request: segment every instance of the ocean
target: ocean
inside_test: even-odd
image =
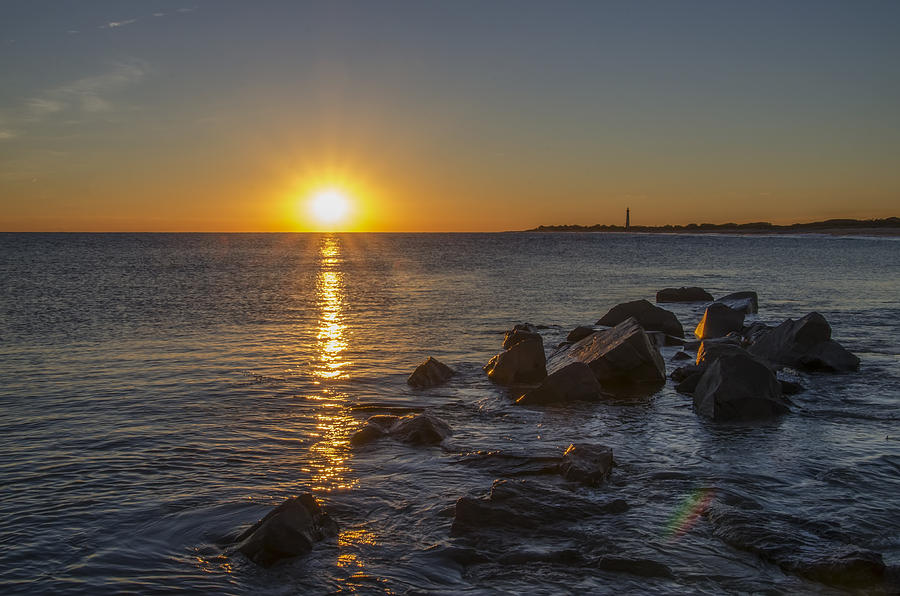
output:
[[[802,554],[849,546],[878,552],[892,569],[900,563],[900,241],[891,237],[503,233],[482,234],[0,234],[0,593],[132,593],[301,594],[334,593],[500,594],[845,593],[725,540],[707,515],[678,527],[679,514],[699,493],[753,502],[760,527]],[[780,373],[804,386],[788,415],[762,425],[721,425],[699,418],[671,381],[653,395],[565,407],[528,408],[512,405],[520,391],[492,384],[481,368],[501,347],[504,331],[523,321],[540,326],[548,352],[578,324],[592,324],[615,304],[686,284],[700,286],[717,296],[746,289],[759,292],[759,314],[748,318],[774,324],[818,310],[831,323],[834,338],[862,359],[859,373]],[[339,537],[318,544],[310,555],[263,570],[230,549],[229,541],[285,498],[311,490],[339,525]],[[532,486],[547,507],[546,524],[486,528],[483,533],[451,532],[456,499],[487,494],[494,480],[504,478]],[[454,433],[442,446],[416,447],[385,439],[353,449],[347,439],[372,414],[427,411],[448,422]],[[573,487],[554,475],[528,473],[530,463],[556,458],[573,441],[610,445],[617,464],[607,485]],[[407,375],[429,355],[458,371],[444,386],[419,391],[406,386]],[[672,573],[644,574],[594,564],[607,556],[658,562]],[[671,304],[688,335],[703,314],[703,304]],[[627,512],[600,515],[596,508],[614,498],[628,502]],[[671,373],[677,347],[662,349]]]

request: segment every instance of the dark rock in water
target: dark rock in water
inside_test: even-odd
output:
[[[713,301],[713,296],[700,287],[683,287],[679,288],[666,288],[657,292],[656,299],[656,303],[687,302],[706,302]]]
[[[427,413],[402,417],[389,429],[390,436],[402,442],[414,445],[432,445],[440,443],[452,434],[450,427],[443,421]]]
[[[522,329],[517,327],[507,333],[504,342],[504,351],[493,357],[483,369],[495,383],[507,385],[517,383],[535,383],[541,381],[547,376],[546,363],[546,357],[543,346],[543,340],[539,334]]]
[[[581,362],[573,362],[549,375],[538,387],[527,392],[516,400],[516,405],[539,405],[562,404],[574,401],[588,401],[595,400],[602,395],[601,385],[588,365]]]
[[[606,571],[626,573],[643,577],[653,577],[672,578],[674,577],[669,567],[661,563],[646,559],[634,559],[617,557],[603,556],[595,564],[596,568]]]
[[[378,439],[386,435],[394,424],[398,421],[400,417],[395,415],[376,415],[367,419],[364,427],[354,433],[350,438],[350,443],[355,446],[362,445]]]
[[[682,350],[680,350],[673,355],[670,359],[670,361],[690,360],[694,360],[694,356],[687,352]]]
[[[451,532],[456,535],[472,532],[476,533],[493,528],[540,529],[545,533],[555,531],[564,535],[569,532],[563,522],[582,522],[588,513],[620,513],[628,510],[628,504],[623,499],[616,499],[600,505],[573,492],[562,490],[551,485],[525,480],[498,480],[493,483],[488,497],[461,497],[456,501],[454,521]]]
[[[689,395],[693,395],[699,382],[703,375],[703,372],[696,372],[686,377],[676,385],[675,390],[680,393]]]
[[[771,370],[749,354],[733,354],[720,357],[708,367],[699,381],[693,394],[694,407],[697,413],[716,421],[727,421],[736,422],[760,420],[772,418],[789,411],[786,402],[782,396],[780,384]]]
[[[756,292],[752,291],[740,291],[719,298],[714,302],[723,304],[735,310],[741,311],[747,314],[753,314],[758,312],[758,296]]]
[[[607,479],[613,466],[613,453],[611,448],[602,445],[586,444],[571,444],[564,453],[562,462],[559,467],[560,474],[567,480],[578,482],[588,485],[596,485]]]
[[[701,320],[695,329],[694,333],[697,338],[704,339],[723,337],[729,333],[735,331],[739,331],[743,328],[744,312],[733,309],[721,303],[714,303],[707,307]]]
[[[569,333],[566,338],[566,341],[570,343],[574,343],[579,341],[592,334],[596,331],[593,327],[583,326],[578,326]]]
[[[237,549],[253,562],[263,567],[269,567],[280,560],[307,554],[311,551],[315,543],[329,537],[336,536],[338,531],[337,524],[324,512],[310,492],[299,496],[286,500],[238,537]]]
[[[479,451],[461,456],[455,463],[461,464],[484,470],[486,474],[490,474],[496,477],[512,477],[550,475],[556,475],[559,471],[559,465],[562,459],[559,455],[546,456],[512,453],[497,451]]]
[[[858,370],[860,359],[845,349],[838,343],[831,339],[831,327],[821,314],[813,312],[797,320],[788,319],[777,327],[761,335],[749,348],[750,352],[776,364],[814,371],[847,372]]]
[[[418,388],[424,388],[436,386],[445,382],[454,374],[453,370],[433,357],[428,357],[425,361],[421,363],[409,377],[406,382],[411,386]]]
[[[749,354],[746,350],[740,347],[739,340],[731,337],[727,338],[720,338],[716,340],[704,340],[701,344],[697,353],[696,364],[699,366],[706,367],[722,356],[738,354]]]
[[[795,395],[801,393],[805,391],[805,387],[799,383],[794,382],[785,380],[778,380],[781,386],[782,394],[787,395]]]
[[[740,333],[743,339],[742,343],[746,345],[754,343],[757,339],[767,332],[772,328],[768,325],[757,320],[748,326],[743,328]]]
[[[573,362],[582,362],[588,365],[603,386],[621,383],[662,383],[665,379],[665,364],[659,352],[651,343],[645,332],[634,318],[629,318],[610,329],[594,333],[569,347],[554,354],[548,363],[551,374],[567,366]]]
[[[680,382],[693,375],[698,373],[702,374],[705,370],[705,366],[701,366],[692,364],[690,365],[685,365],[677,368],[670,373],[670,378],[676,382]]]
[[[370,417],[366,422],[365,426],[353,434],[350,439],[350,443],[355,446],[362,445],[385,436],[389,436],[399,441],[414,445],[429,445],[438,444],[452,434],[450,427],[444,422],[428,413],[423,413],[401,417],[384,415]]]
[[[530,330],[520,325],[516,325],[512,330],[506,332],[502,346],[503,350],[508,349],[517,344],[524,341],[531,341],[543,344],[542,336],[535,330]]]
[[[631,317],[635,318],[642,328],[648,331],[659,331],[676,338],[684,338],[683,328],[674,313],[656,306],[645,300],[638,300],[616,305],[595,324],[613,327],[618,325]],[[673,340],[671,344],[681,343]]]
[[[755,554],[781,567],[784,571],[794,573],[826,584],[851,588],[880,586],[884,582],[886,568],[881,555],[872,551],[857,548],[842,542],[835,542],[822,536],[811,535],[808,531],[800,532],[783,530],[787,524],[805,526],[803,520],[796,520],[754,508],[747,509],[714,502],[704,514],[713,526],[715,535],[732,546]]]

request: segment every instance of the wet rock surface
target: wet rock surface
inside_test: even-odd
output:
[[[742,330],[745,313],[742,311],[733,309],[722,303],[714,303],[707,307],[701,320],[695,329],[694,333],[697,338],[704,339],[723,337],[732,332]]]
[[[413,445],[434,445],[439,444],[453,433],[451,429],[444,421],[426,412],[424,413],[404,416],[382,415],[373,416],[368,419],[363,427],[350,436],[350,443],[354,446],[360,446],[387,436],[399,441]]]
[[[656,303],[691,302],[709,302],[714,300],[713,296],[703,289],[699,287],[691,286],[693,287],[667,288],[657,291],[656,298]]]
[[[281,560],[308,554],[316,543],[327,538],[336,536],[338,531],[337,525],[318,503],[310,492],[286,500],[238,537],[236,549],[253,562],[263,567],[269,567]]]
[[[589,366],[594,375],[604,388],[623,383],[662,383],[665,379],[665,364],[659,352],[652,344],[642,328],[634,318],[629,318],[610,329],[597,332],[570,346],[564,348],[553,354],[548,362],[548,370],[552,374],[574,362],[581,362]]]
[[[633,317],[644,330],[662,332],[674,338],[684,338],[684,332],[681,324],[674,313],[665,309],[658,307],[646,300],[641,299],[616,305],[595,323],[595,324],[613,327]],[[675,345],[681,342],[672,339],[671,344]]]
[[[425,361],[421,363],[407,379],[407,383],[411,386],[417,388],[424,388],[433,387],[444,383],[452,377],[454,372],[451,368],[436,359],[432,357],[428,357]]]
[[[845,349],[837,342],[831,339],[831,327],[821,314],[814,312],[796,320],[788,319],[780,325],[759,335],[754,343],[748,348],[750,352],[777,364],[806,370],[832,372],[851,372],[859,369],[859,358]]]
[[[601,398],[604,394],[600,384],[590,367],[582,362],[572,362],[549,375],[538,387],[527,392],[518,398],[515,403],[519,405],[557,405],[577,401],[592,401]]]
[[[597,331],[593,327],[585,326],[578,326],[569,333],[566,338],[566,342],[573,343],[577,342],[592,334]]]
[[[780,384],[772,371],[757,359],[748,354],[733,354],[721,357],[709,365],[698,382],[693,392],[694,409],[699,414],[718,422],[746,422],[770,419],[790,411],[782,395]]]
[[[527,325],[518,325],[506,333],[503,344],[503,351],[492,358],[484,368],[489,378],[499,384],[508,385],[518,383],[534,383],[543,380],[547,375],[545,354],[541,335],[534,328]]]
[[[723,304],[733,309],[749,314],[757,313],[759,308],[758,303],[758,294],[754,291],[740,291],[723,296],[715,300],[716,303]]]
[[[614,465],[612,448],[601,445],[580,443],[570,445],[564,453],[559,468],[560,474],[567,480],[578,482],[588,485],[598,485],[608,478]]]

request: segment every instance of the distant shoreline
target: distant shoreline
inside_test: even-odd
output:
[[[645,226],[595,225],[591,226],[573,225],[544,225],[524,231],[529,232],[594,232],[617,233],[655,233],[696,234],[700,233],[727,234],[768,234],[772,235],[801,234],[882,236],[900,236],[900,217],[866,220],[844,219],[836,219],[807,223],[798,223],[786,225],[777,225],[766,222],[713,224],[709,223],[680,225]]]

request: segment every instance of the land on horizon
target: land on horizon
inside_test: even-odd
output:
[[[814,222],[778,225],[767,222],[753,222],[740,224],[731,222],[722,224],[704,223],[697,224],[652,226],[630,225],[616,225],[596,224],[591,226],[575,225],[544,225],[524,231],[533,232],[583,232],[642,233],[726,233],[759,234],[813,233],[834,235],[851,233],[869,235],[900,236],[900,218],[896,217],[863,220],[855,219],[832,219]]]

